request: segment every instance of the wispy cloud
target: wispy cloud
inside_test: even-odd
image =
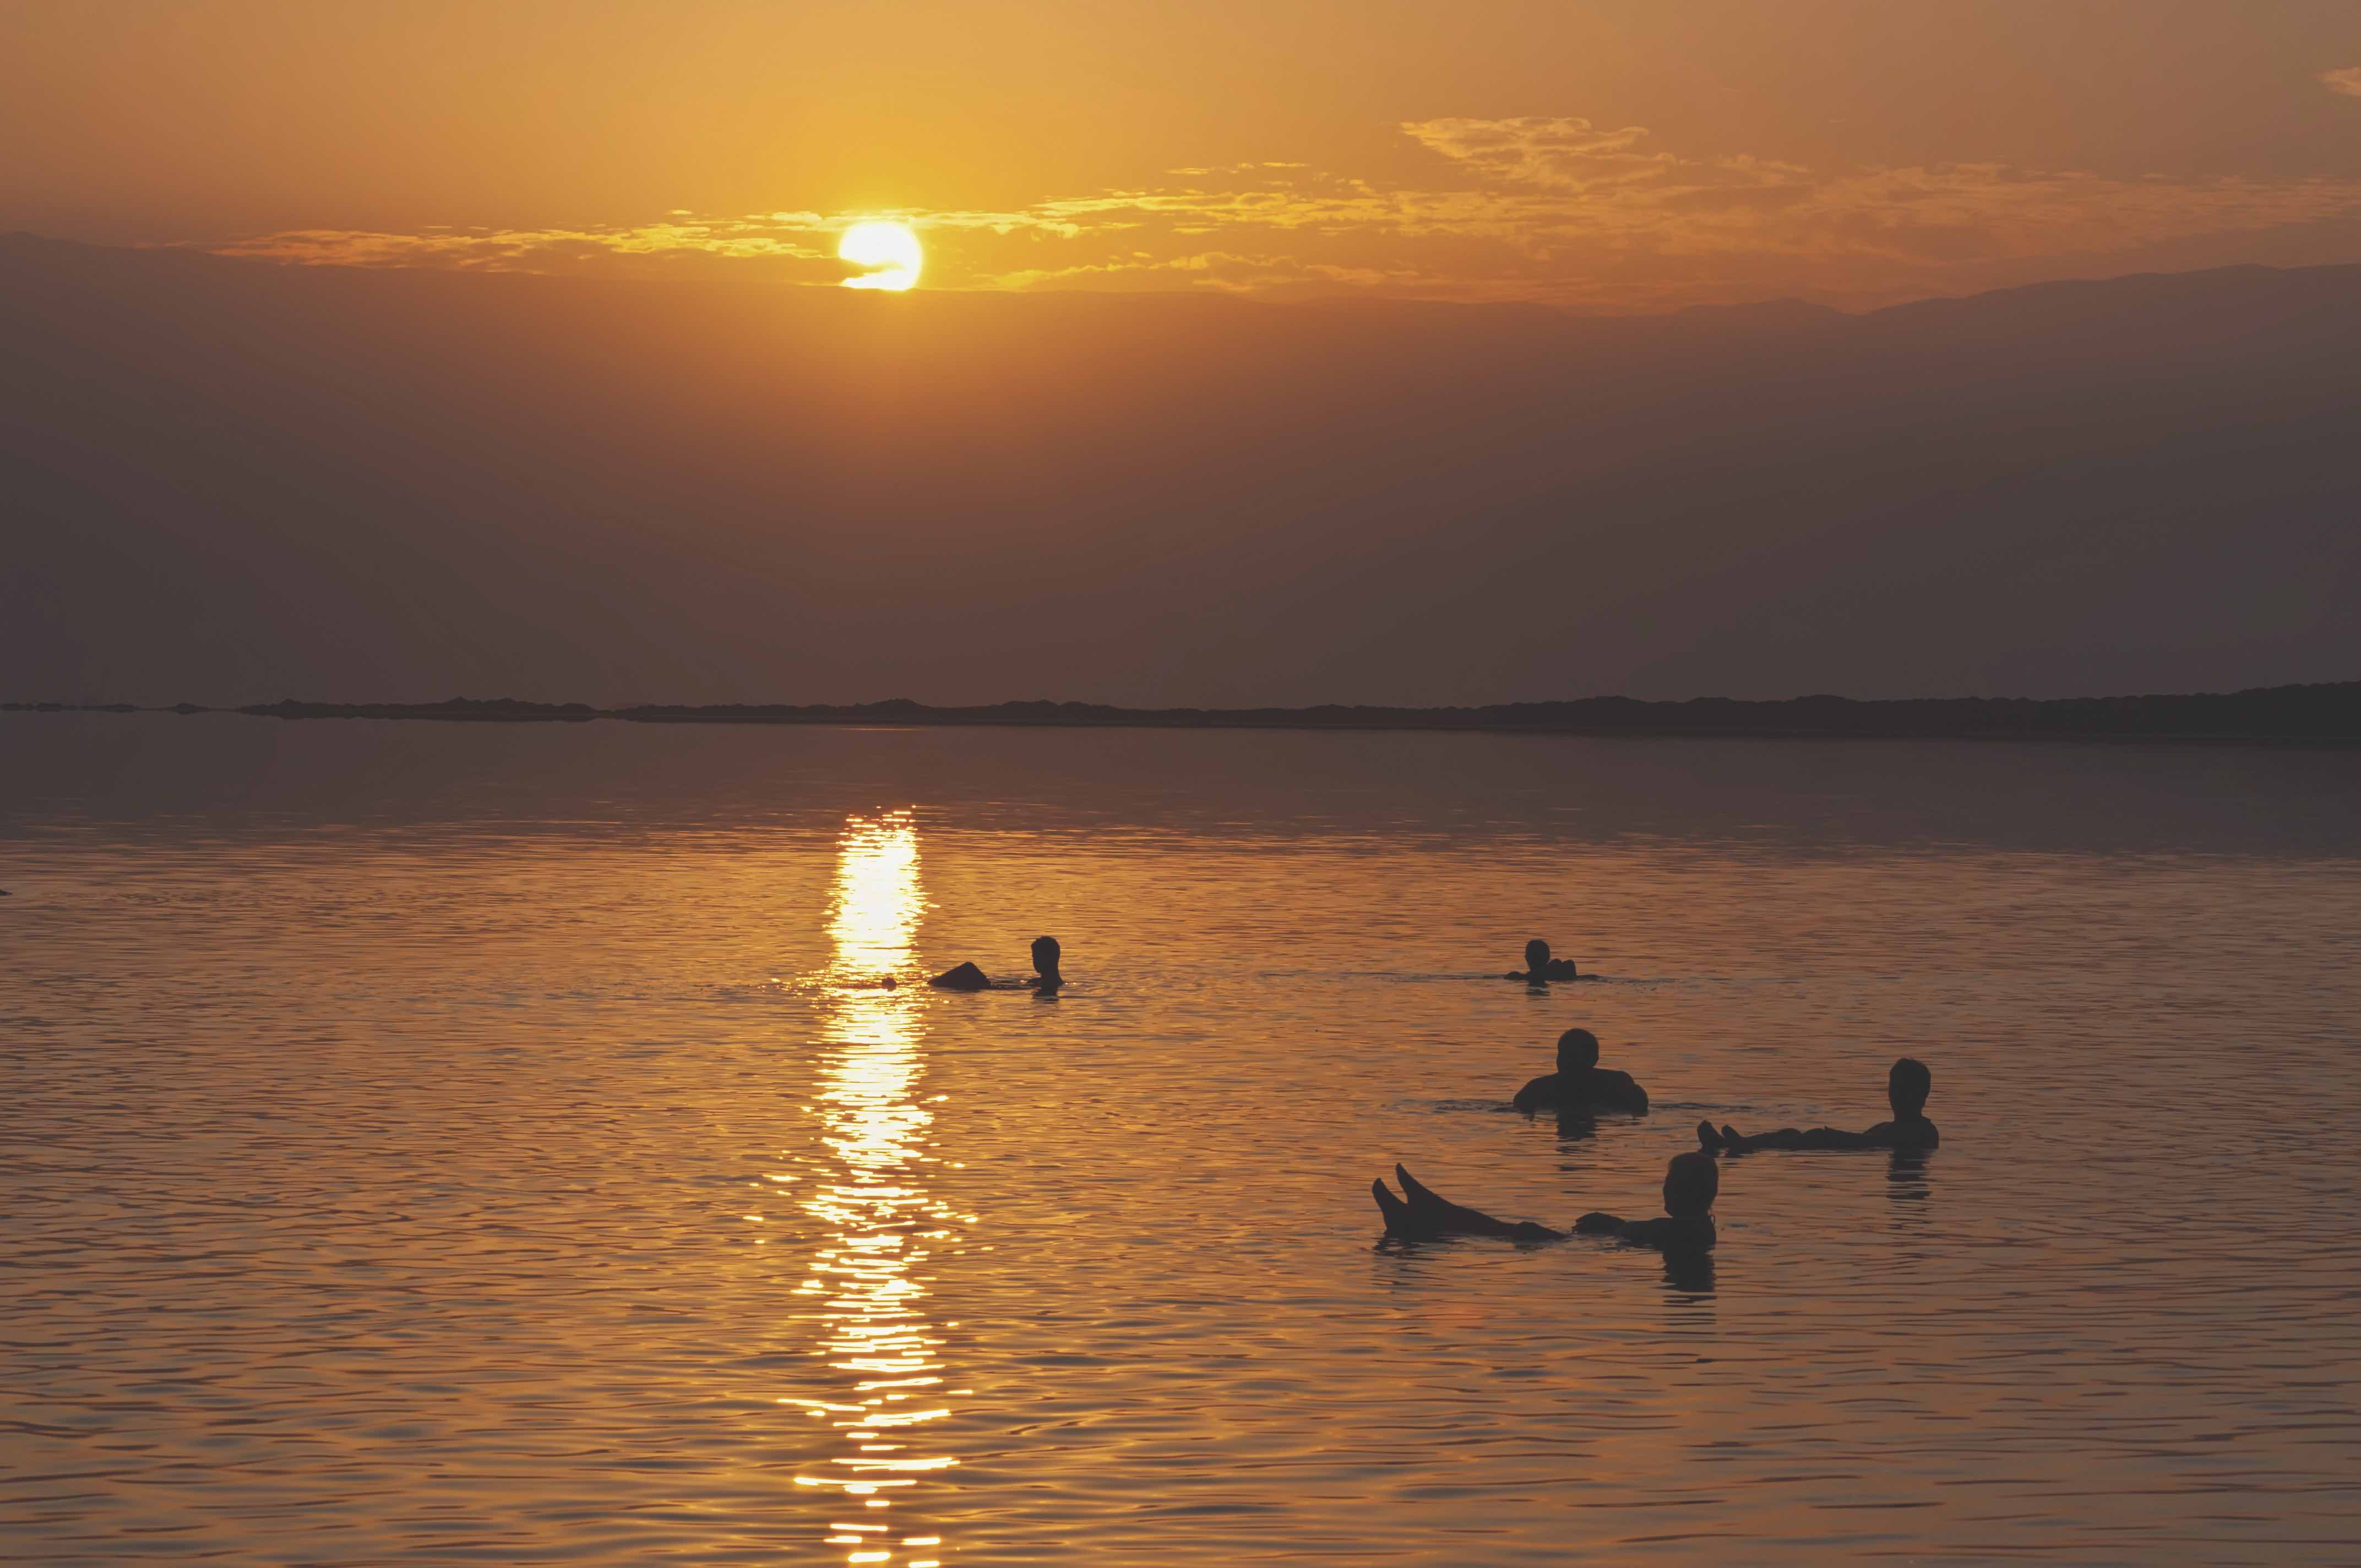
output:
[[[923,233],[931,284],[982,289],[1211,290],[1268,296],[1368,292],[1470,300],[1527,299],[1606,309],[1642,309],[1792,292],[1862,302],[1978,286],[2020,264],[2131,255],[2144,247],[2361,216],[2361,181],[2132,178],[1975,163],[1822,170],[1742,155],[1693,156],[1660,147],[1644,126],[1601,128],[1580,117],[1433,118],[1402,125],[1401,133],[1433,156],[1430,179],[1394,183],[1278,160],[1172,170],[1156,184],[1048,199],[1019,209],[845,214],[786,211],[719,218],[676,212],[648,225],[543,230],[291,231],[214,248],[291,262],[559,272],[664,272],[731,266],[809,283],[840,281],[849,269],[832,258],[837,233],[862,217],[896,216]]]
[[[815,280],[836,280],[858,269],[833,259],[836,225],[816,214],[782,212],[728,219],[703,219],[677,211],[660,223],[559,229],[507,229],[434,226],[410,233],[331,229],[291,230],[207,247],[217,253],[302,264],[544,272],[636,262],[638,271],[731,261],[761,261]]]
[[[2331,92],[2346,96],[2361,97],[2361,65],[2322,72],[2319,79]]]
[[[1449,117],[1406,123],[1400,128],[1422,146],[1494,181],[1578,192],[1656,183],[1677,178],[1684,169],[1703,166],[1646,146],[1651,133],[1640,126],[1602,132],[1584,118],[1528,116],[1502,119]]]

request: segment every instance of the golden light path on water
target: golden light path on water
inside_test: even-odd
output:
[[[922,905],[917,828],[908,812],[849,819],[840,841],[818,1095],[828,1168],[816,1175],[802,1206],[832,1239],[819,1245],[799,1293],[817,1299],[817,1310],[797,1315],[818,1330],[818,1352],[850,1378],[851,1396],[836,1401],[788,1399],[828,1420],[839,1431],[844,1451],[818,1474],[797,1475],[796,1484],[841,1494],[827,1541],[846,1549],[847,1563],[931,1568],[946,1550],[936,1534],[895,1511],[928,1475],[952,1468],[957,1460],[928,1450],[927,1434],[950,1413],[944,1368],[934,1327],[921,1313],[927,1287],[917,1270],[961,1220],[929,1197],[923,1179],[932,1115],[920,1102],[920,997],[880,982],[907,968]]]

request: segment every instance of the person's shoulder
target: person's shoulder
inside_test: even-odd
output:
[[[1909,1121],[1888,1120],[1870,1127],[1863,1135],[1883,1142],[1890,1146],[1904,1149],[1932,1147],[1938,1142],[1938,1135],[1933,1124],[1923,1117]]]
[[[1608,1095],[1637,1112],[1643,1112],[1648,1109],[1649,1102],[1647,1092],[1629,1073],[1619,1069],[1608,1069],[1606,1073]]]
[[[1529,1111],[1554,1105],[1562,1098],[1560,1076],[1554,1073],[1538,1077],[1527,1082],[1515,1095],[1513,1104],[1518,1111]]]
[[[1668,1251],[1694,1251],[1712,1248],[1718,1236],[1710,1215],[1684,1217],[1667,1215],[1626,1223],[1621,1233],[1624,1239],[1634,1244]]]
[[[1708,1249],[1713,1247],[1718,1238],[1717,1227],[1710,1214],[1686,1218],[1667,1217],[1665,1223],[1669,1227],[1664,1245],[1669,1249]]]

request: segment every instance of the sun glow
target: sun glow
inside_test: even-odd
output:
[[[845,287],[900,291],[911,289],[918,280],[923,265],[923,251],[915,231],[904,223],[886,221],[858,223],[843,232],[837,252],[840,259],[871,269],[842,280]]]

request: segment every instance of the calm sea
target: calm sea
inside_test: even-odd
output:
[[[34,1563],[988,1563],[1751,1562],[2351,1562],[2361,1555],[2361,752],[1894,742],[1636,741],[1477,736],[392,725],[211,718],[1,716],[0,739],[0,1556]],[[1935,1156],[1759,1154],[1726,1166],[1710,1270],[1601,1243],[1385,1245],[1367,1186],[1398,1158],[1449,1197],[1560,1225],[1593,1207],[1645,1214],[1696,1122],[1867,1125],[1897,1054],[1933,1067]],[[1655,1098],[1646,1120],[1527,1121],[1506,1102],[1578,1023]],[[1067,994],[941,995],[909,982],[964,958],[1015,976],[1037,933],[1064,941]],[[1494,979],[1537,934],[1606,978],[1537,993]]]

